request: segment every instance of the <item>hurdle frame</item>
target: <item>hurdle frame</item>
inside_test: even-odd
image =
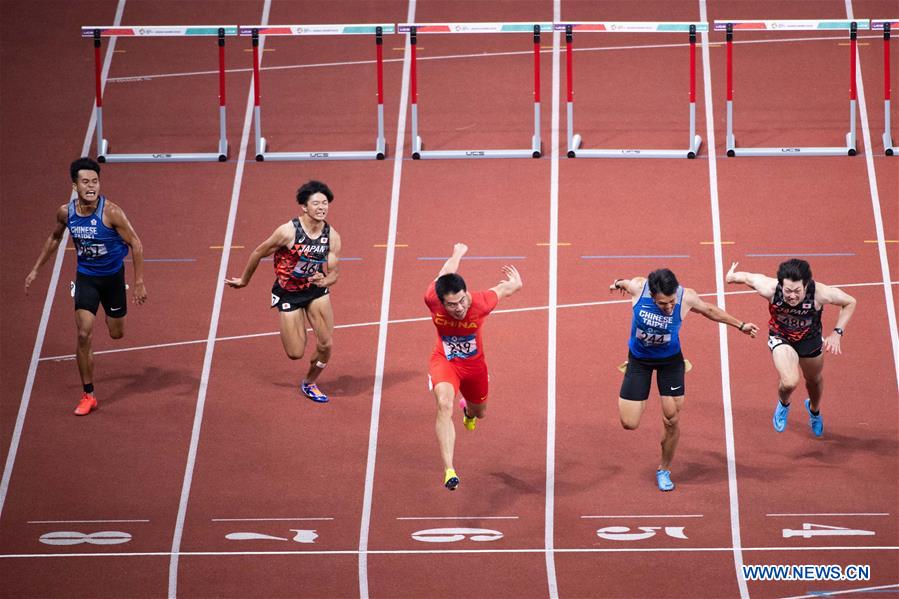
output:
[[[567,130],[567,158],[683,158],[694,159],[699,151],[703,139],[696,133],[696,33],[709,31],[708,22],[658,22],[607,21],[603,22],[563,22],[555,23],[555,30],[565,32],[566,44]],[[685,32],[689,33],[689,144],[686,150],[676,149],[581,149],[582,137],[574,132],[573,49],[573,35],[575,31],[588,32],[658,33]]]
[[[494,22],[490,23],[400,23],[397,27],[399,33],[409,34],[411,58],[410,87],[412,155],[413,160],[426,159],[532,158],[540,158],[542,154],[540,131],[540,41],[542,31],[553,31],[553,24],[549,22]],[[417,49],[417,37],[419,33],[451,34],[464,33],[524,33],[530,31],[533,35],[534,51],[534,131],[529,149],[483,149],[461,150],[425,150],[422,140],[418,133]]]
[[[312,24],[290,25],[255,25],[239,27],[239,36],[251,36],[253,67],[254,114],[255,160],[293,161],[344,160],[372,159],[383,160],[387,153],[384,129],[383,54],[383,34],[395,34],[395,25],[387,23],[375,23],[373,24]],[[377,105],[377,133],[374,150],[326,151],[284,151],[274,152],[268,151],[268,140],[262,135],[261,124],[259,35],[268,36],[323,36],[346,35],[374,35],[376,51]]]
[[[165,162],[226,161],[228,156],[228,145],[226,133],[225,59],[224,54],[225,36],[237,36],[237,26],[211,25],[192,26],[85,26],[81,28],[82,38],[93,38],[95,65],[95,101],[97,160],[102,163],[111,162]],[[110,145],[103,132],[102,55],[101,57],[102,37],[192,37],[195,36],[216,36],[218,45],[219,75],[219,135],[217,151],[204,153],[189,153],[167,152],[115,154],[109,151]]]
[[[891,132],[891,86],[890,55],[890,45],[891,31],[893,26],[899,26],[899,18],[892,19],[871,19],[870,23],[872,30],[883,30],[883,58],[884,80],[884,131],[882,135],[885,156],[893,156],[897,148],[894,147]]]
[[[714,31],[726,31],[726,148],[728,157],[743,156],[854,156],[858,153],[856,149],[857,71],[857,30],[871,28],[868,19],[815,20],[722,20],[714,20]],[[749,31],[813,30],[820,31],[848,30],[850,41],[850,84],[849,88],[850,104],[850,117],[849,132],[845,135],[846,146],[790,147],[767,147],[737,148],[733,128],[733,68],[732,63],[733,33],[735,29]]]

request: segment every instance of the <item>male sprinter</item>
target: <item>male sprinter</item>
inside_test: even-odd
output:
[[[610,291],[618,290],[631,295],[633,313],[629,343],[628,361],[618,400],[620,420],[625,430],[634,430],[638,427],[648,398],[653,370],[657,371],[656,379],[661,401],[664,431],[661,443],[661,461],[656,474],[659,491],[672,491],[675,487],[670,475],[670,467],[679,439],[679,413],[684,403],[685,367],[679,339],[679,333],[683,320],[691,310],[713,321],[733,326],[741,332],[754,338],[759,330],[756,325],[739,320],[719,308],[700,299],[694,290],[680,286],[673,272],[667,269],[660,269],[649,273],[648,278],[616,279],[610,287]]]
[[[94,394],[92,336],[98,305],[103,304],[107,328],[112,339],[123,338],[127,303],[123,261],[131,247],[134,270],[133,301],[139,304],[146,302],[147,294],[143,279],[143,252],[141,242],[121,208],[100,194],[99,164],[88,158],[80,158],[70,165],[72,187],[77,197],[57,209],[54,229],[46,240],[37,261],[25,279],[25,293],[36,277],[39,269],[57,249],[67,227],[70,233],[77,253],[77,272],[74,293],[75,318],[78,337],[76,357],[84,392],[74,412],[78,416],[86,415],[99,406]]]
[[[726,276],[727,283],[744,284],[754,289],[767,300],[770,315],[768,344],[774,364],[779,376],[778,399],[773,418],[773,426],[777,432],[785,431],[790,405],[790,396],[799,383],[801,370],[809,396],[804,402],[809,418],[809,426],[816,437],[822,437],[824,425],[819,409],[823,387],[823,353],[841,354],[841,337],[856,307],[856,300],[838,288],[814,282],[808,261],[792,259],[779,264],[776,279],[760,274],[736,271],[737,263],[733,263]],[[833,331],[823,340],[821,318],[824,304],[831,304],[841,307]]]
[[[456,243],[453,254],[443,265],[436,280],[429,285],[424,298],[439,337],[429,362],[429,385],[437,401],[436,432],[444,468],[444,487],[454,491],[461,481],[453,468],[455,429],[451,418],[453,403],[457,395],[461,393],[460,405],[463,412],[463,423],[466,429],[474,431],[477,418],[485,418],[488,393],[488,372],[484,355],[481,331],[485,320],[500,300],[513,294],[522,288],[522,280],[516,268],[510,265],[501,267],[506,278],[487,291],[468,292],[464,279],[457,272],[462,258],[468,249],[464,243]]]
[[[296,199],[302,210],[302,214],[277,228],[272,235],[251,253],[242,276],[225,280],[226,284],[237,289],[245,287],[250,281],[262,258],[274,254],[275,281],[272,290],[271,305],[280,311],[280,337],[287,356],[293,361],[303,358],[306,342],[305,316],[316,335],[316,348],[312,355],[310,366],[300,385],[300,391],[313,402],[326,403],[330,399],[317,387],[316,380],[329,361],[332,349],[333,317],[329,288],[337,281],[341,242],[339,234],[325,221],[334,195],[327,185],[313,179],[298,188]]]

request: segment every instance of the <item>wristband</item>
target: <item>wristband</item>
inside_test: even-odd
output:
[[[745,322],[741,322],[741,323],[738,328],[739,331],[742,332],[744,330]]]
[[[842,328],[838,327],[836,327],[832,330],[841,336],[843,336],[844,332]]]

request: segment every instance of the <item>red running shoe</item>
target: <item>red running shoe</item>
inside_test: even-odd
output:
[[[98,403],[95,397],[91,394],[84,392],[78,405],[74,411],[74,415],[82,416],[87,415],[98,407]]]

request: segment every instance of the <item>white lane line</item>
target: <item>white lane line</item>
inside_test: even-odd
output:
[[[396,520],[404,521],[409,520],[516,520],[520,518],[517,516],[424,516],[420,517],[397,517]]]
[[[106,520],[100,519],[102,520],[41,520],[27,521],[28,524],[75,524],[110,523],[148,523],[151,521],[147,519],[110,519]]]
[[[405,49],[397,124],[397,133],[394,148],[394,156],[388,236],[385,254],[385,261],[380,314],[378,325],[378,340],[372,401],[362,512],[360,519],[360,527],[358,551],[358,580],[360,599],[369,598],[367,563],[375,466],[379,426],[379,420],[385,367],[393,270],[396,251],[396,243],[406,123],[407,106],[409,91],[411,63],[411,49],[410,38],[408,33],[405,38]],[[413,23],[417,0],[409,0],[406,22]]]
[[[644,518],[654,519],[655,518],[702,518],[703,514],[659,514],[655,515],[649,514],[651,515],[584,515],[579,517],[583,519],[621,519]]]
[[[212,518],[211,522],[256,522],[279,521],[333,521],[334,517],[274,517],[272,518]]]
[[[813,516],[811,517],[820,516],[889,516],[889,513],[770,513],[765,516],[772,517],[798,517]]]
[[[544,540],[548,595],[550,599],[558,599],[558,588],[555,564],[554,541],[554,509],[556,420],[557,332],[558,294],[559,202],[559,174],[560,46],[560,31],[553,31],[552,61],[551,153],[549,240],[548,249],[549,255],[548,294],[547,387],[545,512],[544,517],[545,523]],[[553,0],[554,21],[561,21],[561,0]]]
[[[206,343],[207,339],[183,341],[98,351],[94,351],[94,356],[108,354],[153,349],[157,349]],[[564,309],[590,307],[618,304],[629,304],[630,300],[624,299],[564,304],[558,304],[557,309]],[[279,335],[278,331],[242,335],[217,337],[216,342],[239,340],[261,337]],[[502,314],[548,310],[549,306],[527,307],[494,310],[491,314]],[[380,325],[380,321],[365,322],[336,325],[334,329],[343,329],[376,326]],[[430,317],[415,317],[411,318],[389,320],[388,325],[430,321]],[[55,361],[72,360],[76,358],[74,354],[41,357],[39,361]],[[884,284],[878,281],[877,283],[860,283],[836,284],[839,288],[873,286],[880,287]],[[735,291],[725,292],[724,296],[739,295],[756,295],[757,291]],[[715,297],[717,293],[701,293],[699,297]],[[899,281],[892,281],[890,285],[899,285]],[[312,332],[312,328],[307,328],[307,332]]]
[[[733,552],[733,547],[695,547],[597,548],[555,548],[555,553],[578,554],[609,553],[688,553]],[[179,553],[182,557],[229,556],[274,556],[281,555],[300,556],[307,555],[314,556],[355,555],[360,552],[353,550],[279,550],[275,551],[188,551]],[[544,554],[546,548],[522,548],[520,549],[456,549],[402,550],[367,550],[368,555],[435,555],[458,554]],[[163,557],[170,556],[171,552],[123,552],[119,553],[64,553],[0,554],[0,559],[55,558],[66,558],[153,557]],[[808,547],[742,547],[744,552],[773,552],[784,551],[797,552],[846,551],[850,552],[873,551],[898,551],[899,546],[810,546]]]
[[[729,510],[735,572],[741,599],[749,599],[748,585],[742,573],[743,560],[741,548],[741,538],[733,420],[731,397],[729,363],[729,354],[726,327],[723,323],[718,325],[723,410],[728,478]],[[716,300],[719,307],[725,310],[724,275],[721,236],[716,147],[712,95],[711,68],[708,31],[700,34],[703,63],[703,79],[709,175],[710,204],[713,228],[714,254],[716,277]],[[706,0],[699,0],[700,20],[707,21],[707,11]]]
[[[788,597],[784,599],[818,599],[831,596],[856,593],[877,593],[889,589],[895,589],[899,588],[899,584],[891,584],[886,585],[840,590],[820,591],[805,595]]]
[[[218,75],[218,70],[198,71],[125,76],[110,78],[109,83],[126,83],[148,81],[161,78]],[[259,69],[266,71],[355,66],[376,64],[375,60],[366,59],[355,61],[343,61],[272,66]],[[689,45],[685,43],[668,43],[663,44],[628,45],[622,46],[599,46],[576,48],[574,52],[589,52],[681,48],[685,48]],[[532,55],[532,50],[524,51],[491,52],[467,54],[458,54],[434,56],[418,56],[419,61],[447,60],[525,55]],[[735,40],[733,45],[764,44],[827,41],[843,41],[842,37],[825,37],[818,36],[775,39]],[[252,72],[252,68],[226,69],[226,74]],[[404,58],[390,58],[382,60],[384,64],[402,62]],[[880,35],[859,35],[857,39],[880,39]],[[553,50],[541,50],[541,53],[551,53]],[[723,46],[723,42],[718,42],[716,46]]]
[[[239,153],[232,189],[228,217],[219,268],[215,281],[215,293],[208,333],[195,413],[176,522],[173,534],[168,583],[168,597],[174,599],[177,595],[179,556],[196,459],[207,394],[221,308],[225,279],[229,262],[247,150],[254,105],[254,94],[253,85],[251,80],[248,95]],[[260,24],[267,24],[269,16],[271,0],[265,0]],[[260,62],[265,41],[265,35],[259,40]]]
[[[54,296],[55,296],[65,251],[69,237],[68,228],[63,233],[56,255],[40,319],[27,375],[5,465],[0,483],[0,517],[2,515],[13,469],[28,407],[29,406],[39,360],[45,338]],[[104,90],[117,39],[114,35],[108,42],[101,74],[101,95]],[[96,124],[96,110],[92,107],[89,122],[81,150],[81,156],[88,156]],[[119,0],[113,25],[120,25],[126,0]],[[70,196],[70,200],[76,197],[74,190]]]
[[[892,291],[888,285],[891,278],[885,240],[876,173],[873,161],[873,151],[867,114],[865,94],[859,53],[856,48],[856,61],[857,69],[856,74],[857,94],[863,137],[865,160],[867,171],[873,215],[876,231],[877,243],[887,310],[888,328],[892,347],[895,379],[896,386],[899,390],[899,330],[897,330],[897,320]],[[853,19],[853,9],[851,0],[845,0],[847,18]]]

